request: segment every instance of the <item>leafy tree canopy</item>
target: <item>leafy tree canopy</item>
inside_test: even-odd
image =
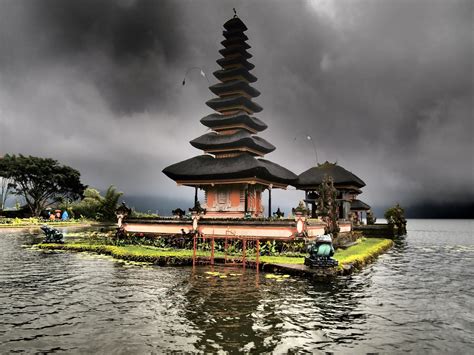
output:
[[[118,191],[112,184],[107,190],[103,197],[98,190],[89,187],[84,192],[83,199],[69,206],[75,216],[80,216],[88,218],[106,221],[115,221],[116,219],[115,211],[119,200],[123,193]]]
[[[53,159],[19,155],[5,155],[0,161],[0,176],[9,179],[13,182],[13,193],[22,196],[33,215],[39,216],[42,210],[51,205],[65,199],[75,200],[81,197],[84,191],[85,187],[80,180],[80,173],[76,170],[68,166],[60,165],[57,161]]]
[[[386,210],[384,214],[385,219],[386,219],[389,224],[397,227],[399,235],[400,234],[406,234],[406,226],[407,222],[404,215],[404,209],[398,204]]]

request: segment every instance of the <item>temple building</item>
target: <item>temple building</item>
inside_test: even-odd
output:
[[[351,203],[351,208],[350,208],[352,216],[352,221],[356,224],[361,224],[363,220],[363,215],[365,212],[365,217],[367,218],[368,213],[371,213],[371,208],[369,205],[362,201],[357,199],[354,199]]]
[[[263,110],[253,99],[261,94],[250,85],[258,79],[249,72],[255,67],[248,60],[253,56],[247,51],[250,47],[247,43],[248,37],[243,33],[248,29],[237,16],[225,22],[223,34],[225,38],[221,43],[224,48],[219,51],[222,57],[216,61],[223,68],[212,73],[220,82],[209,88],[217,97],[205,103],[216,112],[201,119],[201,123],[212,131],[190,141],[192,146],[203,151],[203,154],[169,166],[162,171],[180,185],[195,187],[197,200],[197,188],[205,191],[205,200],[201,207],[206,209],[206,218],[227,218],[264,217],[262,197],[264,191],[268,189],[268,215],[271,215],[271,189],[276,188],[285,189],[289,184],[293,184],[297,176],[285,168],[262,157],[276,149],[273,145],[256,134],[268,128],[266,124],[253,115]]]
[[[219,82],[209,88],[216,96],[205,103],[214,111],[200,120],[210,131],[190,141],[193,147],[202,150],[202,154],[166,167],[162,172],[178,184],[195,188],[195,205],[187,216],[181,208],[173,211],[174,217],[145,218],[128,216],[129,211],[125,207],[117,214],[120,229],[127,233],[144,233],[163,236],[193,237],[193,265],[197,262],[196,255],[199,240],[211,240],[210,264],[214,264],[214,240],[224,240],[224,264],[227,259],[227,246],[237,241],[242,245],[241,263],[245,266],[247,243],[255,248],[257,266],[260,252],[260,242],[273,240],[286,241],[313,239],[326,233],[329,225],[333,225],[334,209],[330,209],[332,219],[328,220],[327,206],[335,201],[332,194],[325,208],[324,195],[320,198],[323,212],[317,215],[318,189],[326,176],[331,176],[337,192],[336,200],[339,210],[338,228],[341,233],[350,232],[368,206],[357,198],[365,184],[360,178],[334,163],[319,164],[297,176],[287,169],[264,158],[265,155],[275,150],[273,145],[257,135],[267,128],[266,124],[253,115],[263,110],[254,100],[260,93],[251,85],[258,79],[250,72],[255,66],[248,61],[252,56],[248,51],[247,36],[243,33],[248,29],[239,18],[235,16],[224,24],[222,48],[219,52],[222,56],[217,62],[221,68],[213,73]],[[290,185],[305,191],[305,202],[311,206],[311,217],[307,213],[307,208],[295,201],[292,215],[286,217],[282,215],[272,216],[271,193],[274,188],[285,189]],[[204,191],[204,202],[198,203],[198,190]],[[262,204],[264,192],[268,199],[265,212]],[[326,185],[321,190],[327,191]]]
[[[327,161],[309,169],[299,175],[297,180],[293,185],[298,189],[305,191],[305,202],[311,209],[311,213],[312,217],[316,217],[316,203],[318,196],[318,189],[326,175],[332,177],[334,185],[337,191],[337,200],[339,203],[339,219],[346,221],[354,220],[353,213],[357,213],[357,218],[361,218],[360,212],[369,210],[370,206],[363,202],[357,199],[357,196],[362,193],[361,189],[366,185],[359,177],[340,166],[335,163],[331,163]]]

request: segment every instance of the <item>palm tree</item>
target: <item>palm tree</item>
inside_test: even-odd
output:
[[[111,221],[116,219],[115,211],[118,205],[118,201],[123,194],[123,192],[119,192],[114,185],[110,185],[105,194],[104,198],[102,202],[102,214],[104,219]]]

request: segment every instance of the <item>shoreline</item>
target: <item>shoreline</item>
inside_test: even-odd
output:
[[[17,225],[13,224],[0,224],[0,230],[5,229],[13,229],[17,230],[22,229],[40,229],[42,225],[46,225],[50,226],[54,228],[79,227],[111,227],[116,225],[112,223],[90,222],[58,222],[54,223],[54,222],[47,221],[43,223],[18,224]]]
[[[372,238],[364,239],[359,243],[344,250],[337,250],[334,257],[339,263],[338,267],[317,269],[304,266],[304,257],[276,256],[260,256],[259,269],[264,272],[277,272],[313,278],[325,278],[350,274],[375,261],[379,255],[383,254],[393,246],[393,241],[389,239]],[[173,249],[165,250],[151,247],[131,245],[119,246],[99,244],[73,243],[69,244],[39,244],[35,247],[44,250],[60,250],[76,252],[91,252],[104,255],[108,255],[119,260],[150,263],[160,266],[193,266],[192,250],[182,249]],[[195,264],[210,264],[210,252],[199,250],[196,255]],[[226,259],[223,253],[215,253],[214,262],[218,265],[225,265]],[[246,267],[256,268],[255,256],[247,256],[246,261]],[[227,260],[241,261],[241,257],[228,255]]]

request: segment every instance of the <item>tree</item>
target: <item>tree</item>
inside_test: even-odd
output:
[[[116,219],[115,211],[118,205],[118,202],[123,193],[116,190],[115,186],[111,185],[106,191],[105,196],[101,196],[100,192],[93,188],[87,188],[84,192],[82,200],[71,205],[72,210],[75,215],[78,216],[100,220],[112,221]]]
[[[13,186],[13,184],[11,180],[7,178],[0,176],[0,211],[4,210],[6,205],[6,202],[11,191]],[[0,171],[0,174],[5,173],[4,171]]]
[[[387,220],[388,224],[396,227],[397,229],[398,234],[401,235],[406,234],[406,226],[407,222],[404,215],[404,209],[397,203],[395,206],[388,209],[386,211],[384,214],[385,219]]]
[[[13,186],[12,181],[6,177],[8,174],[6,167],[2,167],[0,164],[0,211],[5,209],[6,202],[11,191]],[[2,158],[0,156],[0,163]]]
[[[69,206],[72,210],[72,213],[77,217],[81,216],[86,218],[93,219],[100,219],[102,215],[100,211],[103,204],[104,199],[105,198],[101,196],[99,191],[93,188],[88,187],[84,192],[82,200],[74,203]]]
[[[334,185],[332,176],[325,175],[321,184],[318,189],[318,195],[319,195],[317,207],[317,214],[326,222],[327,226],[327,232],[332,233],[336,236],[340,229],[338,223],[338,203],[336,199],[337,197],[337,191]]]
[[[123,194],[123,192],[118,192],[115,186],[111,185],[107,190],[105,194],[104,200],[102,206],[102,212],[104,220],[111,221],[116,219],[115,211],[117,208],[119,199]]]
[[[57,161],[53,159],[19,155],[5,155],[0,161],[0,171],[4,176],[12,181],[12,192],[23,197],[32,214],[36,216],[40,215],[43,209],[66,198],[71,200],[75,200],[81,197],[84,191],[85,187],[80,180],[80,173],[76,170],[68,166],[60,165]]]

